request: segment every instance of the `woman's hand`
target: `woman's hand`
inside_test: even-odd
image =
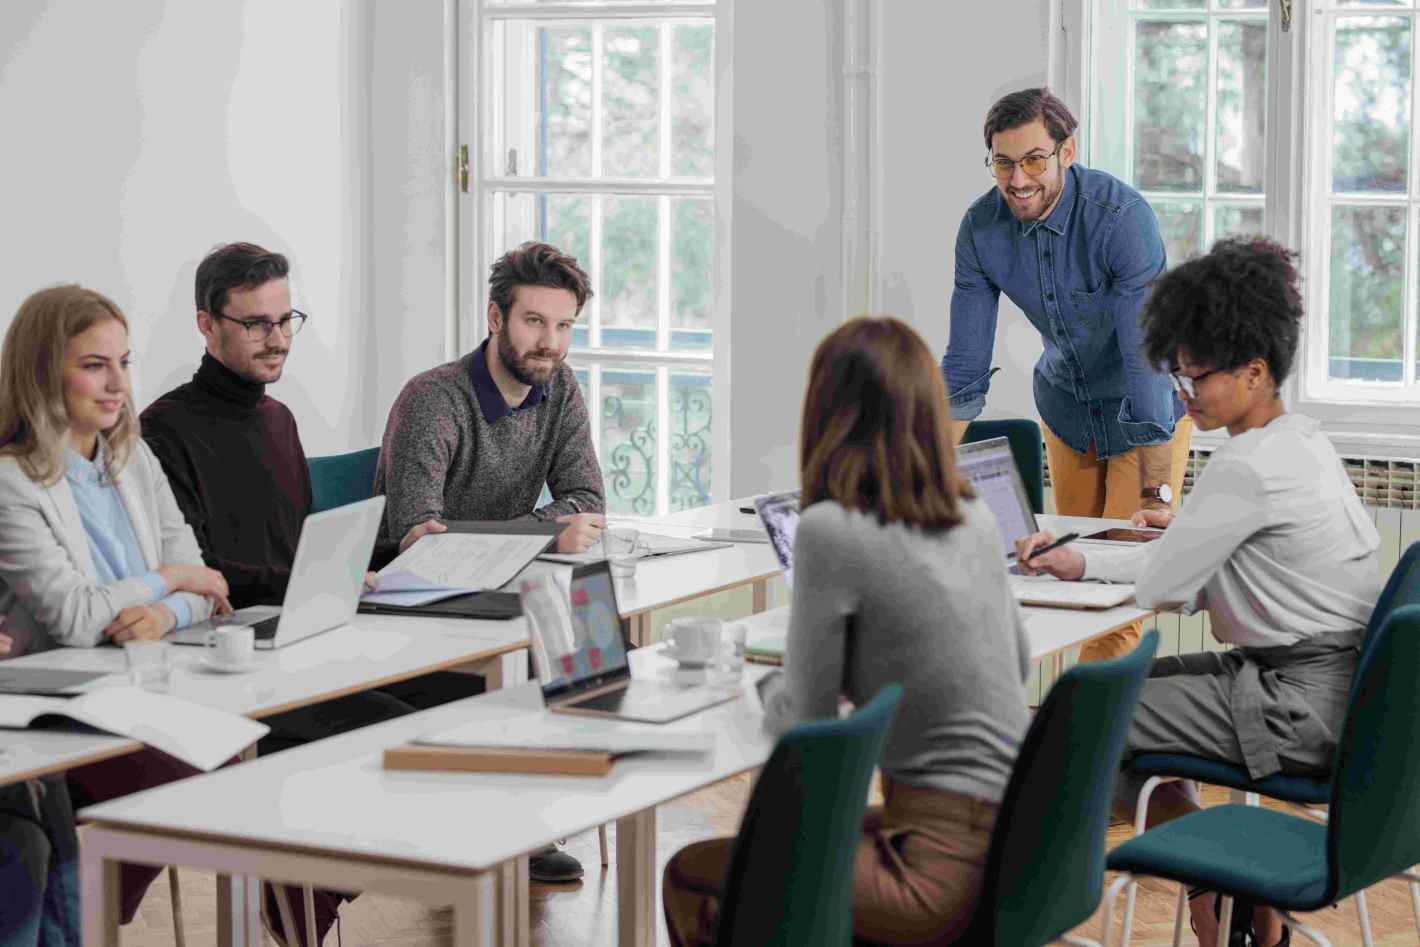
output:
[[[155,640],[162,637],[176,625],[176,618],[172,611],[162,604],[132,606],[122,609],[111,623],[105,628],[103,634],[117,643],[133,640]]]
[[[186,564],[163,566],[158,570],[170,593],[187,592],[208,598],[213,604],[215,614],[230,614],[233,610],[230,604],[228,583],[219,571],[204,566]]]
[[[1053,542],[1056,537],[1048,532],[1037,532],[1016,541],[1017,563],[1022,574],[1033,575],[1044,572],[1062,580],[1073,581],[1083,578],[1085,566],[1084,556],[1069,545],[1059,547],[1033,559],[1031,558],[1033,550]]]

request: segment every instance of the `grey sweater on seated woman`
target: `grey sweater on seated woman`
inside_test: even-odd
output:
[[[896,781],[1000,802],[1028,719],[1022,683],[1030,665],[1023,619],[1010,591],[1003,550],[991,512],[980,500],[964,500],[964,523],[946,531],[928,531],[898,523],[882,525],[875,516],[847,510],[832,500],[815,503],[803,512],[796,534],[791,615],[783,678],[765,692],[766,726],[777,733],[804,719],[836,716],[839,694],[859,705],[868,701],[887,683],[901,683],[905,694],[881,761],[883,772]]]

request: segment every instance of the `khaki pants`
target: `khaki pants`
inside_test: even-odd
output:
[[[962,795],[900,784],[883,778],[885,806],[869,808],[856,854],[853,904],[855,937],[877,944],[952,944],[960,939],[975,912],[997,807],[993,804]],[[677,947],[702,947],[714,944],[723,877],[729,861],[733,838],[721,838],[687,845],[667,864],[663,879],[663,905],[671,941]]]
[[[1060,440],[1046,425],[1042,425],[1057,514],[1063,515],[1128,519],[1140,508],[1139,458],[1136,449],[1104,460],[1097,459],[1093,442],[1087,454],[1080,454]],[[1141,638],[1142,623],[1137,622],[1129,627],[1088,643],[1081,649],[1080,662],[1106,660],[1130,652]],[[1193,427],[1191,418],[1186,416],[1178,420],[1171,443],[1171,467],[1169,481],[1176,509],[1181,492]]]

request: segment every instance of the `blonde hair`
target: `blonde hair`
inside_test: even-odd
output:
[[[69,421],[64,396],[64,363],[69,340],[110,318],[128,328],[127,320],[116,304],[100,293],[72,284],[49,287],[32,294],[22,303],[6,333],[0,356],[0,456],[14,456],[31,479],[48,486],[60,480],[67,466],[64,453]],[[140,434],[130,393],[115,424],[103,432],[111,454],[108,472],[115,475],[126,463]]]

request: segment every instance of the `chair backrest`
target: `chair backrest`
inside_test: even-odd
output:
[[[1410,604],[1420,604],[1420,542],[1415,542],[1405,551],[1390,575],[1377,601],[1375,609],[1367,626],[1365,638],[1370,640],[1395,608]],[[1362,651],[1367,647],[1363,641]]]
[[[313,500],[311,512],[319,512],[372,497],[375,474],[379,461],[380,447],[373,448],[343,454],[312,458],[308,462],[312,483]]]
[[[1133,651],[1115,660],[1076,665],[1059,678],[1038,710],[1023,741],[997,817],[986,864],[979,907],[967,943],[1003,947],[1039,947],[1087,920],[1100,901],[1104,878],[1105,843],[1114,789],[1133,712],[1159,643],[1157,631],[1150,631]]]
[[[792,945],[849,943],[852,936],[852,898],[855,854],[860,836],[870,781],[902,695],[900,684],[885,686],[871,701],[845,720],[815,720],[795,727],[782,736],[755,784],[727,867],[717,939],[718,944]]]
[[[1032,510],[1038,515],[1044,512],[1044,458],[1041,429],[1036,422],[1028,419],[978,420],[971,421],[963,435],[962,444],[1003,436],[1008,439],[1014,460],[1022,478]]]
[[[1420,605],[1402,605],[1388,613],[1360,660],[1337,752],[1328,822],[1328,861],[1330,872],[1327,902],[1335,901],[1420,863],[1420,751],[1420,649]]]

